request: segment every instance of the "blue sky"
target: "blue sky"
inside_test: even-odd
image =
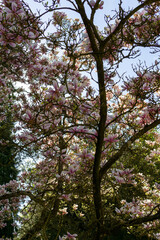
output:
[[[143,47],[141,56],[133,60],[134,59],[131,60],[125,59],[122,64],[120,64],[119,72],[121,74],[127,71],[128,74],[131,75],[133,74],[132,68],[132,64],[134,64],[138,63],[138,60],[145,61],[148,66],[152,64],[156,59],[157,58],[157,54],[150,54],[149,52],[150,50],[146,48],[144,48]],[[118,11],[118,7],[119,1],[117,0],[104,0],[104,5],[103,10],[98,10],[95,19],[95,24],[98,25],[101,30],[102,30],[105,25],[104,16],[105,15],[114,15],[114,11],[113,10],[117,9]],[[34,0],[26,0],[26,1],[30,6],[34,13],[38,8],[42,13],[43,11],[42,4],[35,3]],[[127,10],[130,8],[135,7],[138,5],[138,1],[136,0],[129,1],[127,0],[123,0],[123,7]],[[78,17],[78,16],[75,12],[71,11],[67,11],[68,17],[73,19]],[[69,4],[67,0],[61,0],[61,6],[68,6]],[[47,15],[43,17],[43,21],[47,21],[48,17],[51,16],[51,12],[50,15]],[[53,27],[50,27],[49,30],[53,31]],[[51,2],[51,1],[52,0],[48,1]]]

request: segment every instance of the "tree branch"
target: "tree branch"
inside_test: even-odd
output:
[[[47,208],[44,208],[41,213],[41,215],[37,222],[35,224],[21,239],[22,240],[30,240],[35,239],[36,234],[42,230],[46,223],[48,223],[51,217],[54,217],[57,213],[59,206],[60,199],[56,199],[54,203],[53,210],[47,210]]]
[[[27,195],[30,199],[43,206],[45,205],[45,201],[42,200],[38,197],[34,196],[31,192],[27,191],[19,191],[12,193],[8,193],[4,195],[0,196],[0,201],[5,199],[9,199],[15,197],[26,196],[27,198]]]
[[[100,173],[100,178],[101,180],[103,176],[112,165],[119,159],[128,148],[128,146],[132,143],[137,139],[138,139],[143,135],[150,130],[154,128],[160,124],[160,119],[155,120],[153,123],[152,123],[149,125],[147,125],[137,133],[134,135],[125,143],[123,145],[115,155],[111,157],[105,165],[101,168]]]
[[[120,228],[124,226],[131,226],[135,225],[139,224],[137,225],[144,223],[152,221],[159,219],[160,219],[160,209],[156,214],[148,216],[141,217],[129,220],[127,222],[119,224],[118,227],[116,225],[115,229]]]
[[[84,7],[84,6],[81,0],[76,0],[77,5],[78,7],[78,11],[81,17],[86,28],[86,30],[88,34],[92,49],[93,49],[93,52],[98,52],[98,48],[95,37],[95,34],[92,27],[93,23],[92,25],[91,22],[87,17]]]
[[[128,14],[123,18],[115,29],[107,38],[102,41],[102,44],[104,48],[108,41],[109,41],[113,38],[111,37],[114,37],[117,33],[118,32],[122,29],[127,20],[135,13],[139,10],[147,5],[157,2],[159,2],[159,0],[146,0],[146,1],[135,8]]]

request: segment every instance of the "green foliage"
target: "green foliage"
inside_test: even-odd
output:
[[[12,137],[12,132],[13,124],[12,119],[10,114],[8,114],[6,118],[7,119],[0,123],[0,142],[1,140],[0,147],[0,185],[6,184],[7,183],[11,180],[16,179],[18,171],[16,167],[15,148],[14,143]],[[13,223],[13,219],[9,219],[11,220],[6,221],[7,226],[5,228],[1,229],[0,230],[0,236],[4,236],[9,238],[9,237],[13,238],[13,234],[14,228],[12,225]]]

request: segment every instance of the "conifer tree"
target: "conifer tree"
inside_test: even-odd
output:
[[[1,122],[0,123],[0,185],[6,184],[17,177],[17,173],[15,153],[15,148],[14,143],[12,137],[12,130],[13,126],[12,117],[10,113],[7,113],[6,115],[6,119]],[[4,228],[0,229],[0,237],[4,237],[3,236],[10,238],[13,238],[13,234],[14,228],[12,224],[13,224],[13,219],[11,218],[5,222],[6,224],[6,226]],[[4,206],[0,206],[1,209]]]

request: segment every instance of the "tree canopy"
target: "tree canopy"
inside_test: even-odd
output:
[[[93,240],[126,239],[160,239],[160,156],[160,134],[159,130],[160,118],[160,77],[159,64],[160,0],[137,0],[135,7],[127,6],[120,0],[114,14],[108,13],[107,5],[109,1],[93,0],[34,0],[40,10],[34,13],[31,2],[23,0],[2,0],[0,4],[0,112],[0,120],[2,124],[6,117],[8,106],[12,116],[14,124],[12,131],[13,144],[17,153],[25,155],[30,159],[28,167],[25,159],[18,177],[0,186],[0,228],[4,228],[8,220],[15,216],[14,228],[14,240],[22,240],[41,239],[46,240],[89,239]],[[137,58],[137,64],[132,66],[133,76],[125,74],[120,74],[119,70],[124,62]],[[142,49],[149,49],[151,55],[156,58],[149,66],[143,61],[139,61]],[[97,13],[102,12],[104,8],[107,14],[101,15],[98,25],[95,20]],[[7,149],[9,142],[4,139],[2,143]],[[69,17],[71,13],[75,13],[76,19]],[[103,27],[100,20],[104,21]],[[7,240],[7,236],[1,236]]]

